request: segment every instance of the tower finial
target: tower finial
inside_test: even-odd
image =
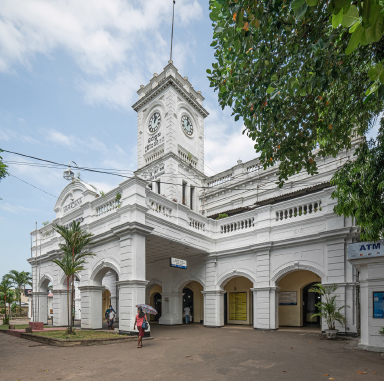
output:
[[[175,0],[173,0],[173,10],[172,25],[171,40],[170,58],[170,61],[172,61],[172,49],[173,39],[173,35],[174,19],[174,12]]]

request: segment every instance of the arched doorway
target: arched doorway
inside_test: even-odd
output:
[[[102,319],[105,320],[106,320],[105,316],[105,312],[109,307],[109,306],[111,303],[111,292],[107,289],[105,289],[102,294]]]
[[[303,326],[308,327],[316,327],[320,328],[321,324],[321,318],[318,316],[314,317],[312,316],[320,311],[316,305],[316,304],[321,301],[321,296],[318,294],[310,291],[313,286],[319,282],[314,282],[305,286],[302,291],[303,297]]]
[[[231,279],[225,284],[224,289],[226,292],[224,295],[224,324],[230,324],[253,325],[253,295],[251,289],[253,287],[253,283],[247,278],[242,276],[238,276]]]
[[[292,272],[291,272],[280,279],[278,283],[279,290],[278,295],[278,312],[279,326],[302,327],[307,325],[315,327],[320,327],[320,319],[312,318],[312,316],[316,311],[315,305],[318,301],[316,294],[308,292],[313,284],[321,282],[321,278],[316,274],[308,270],[297,270]]]
[[[117,281],[118,281],[118,274],[113,265],[110,266],[102,262],[93,271],[90,278],[91,285],[80,285],[79,288],[82,302],[81,321],[81,328],[86,329],[96,329],[107,328],[107,323],[105,317],[105,313],[111,303],[116,313],[115,322],[115,328],[119,328],[119,305]]]
[[[161,292],[162,294],[162,288],[160,285],[156,284],[151,287],[150,285],[149,296],[149,302],[147,299],[147,301],[151,306],[155,308],[158,313],[159,314],[153,315],[149,315],[149,318],[151,322],[158,322],[161,316],[162,312],[162,297]]]
[[[204,303],[202,292],[203,291],[203,287],[200,283],[196,281],[192,281],[184,286],[182,290],[183,296],[182,310],[183,312],[183,324],[185,321],[184,312],[184,308],[189,307],[190,309],[191,323],[203,323],[204,309],[203,303]]]

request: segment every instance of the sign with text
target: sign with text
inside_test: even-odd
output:
[[[297,292],[295,291],[288,291],[284,292],[279,292],[279,305],[297,305]]]
[[[185,260],[171,257],[170,260],[170,266],[173,267],[185,269],[187,269],[187,261]]]
[[[384,240],[374,242],[360,242],[356,243],[348,244],[348,260],[355,259],[367,258],[378,257],[384,257],[384,252],[383,248]]]
[[[373,318],[384,318],[384,292],[373,292]]]

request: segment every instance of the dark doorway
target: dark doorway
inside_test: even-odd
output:
[[[224,324],[227,324],[227,293],[225,293],[223,294],[224,300]]]
[[[184,308],[189,306],[192,318],[192,321],[194,321],[193,317],[193,292],[192,290],[188,288],[184,288],[183,291],[183,314],[184,312]],[[184,323],[185,322],[185,318],[183,318]]]
[[[303,326],[308,327],[321,327],[321,322],[320,317],[312,317],[312,315],[318,313],[319,311],[316,305],[321,299],[320,295],[313,292],[309,292],[310,288],[319,282],[314,282],[304,287],[302,291],[303,293]]]
[[[154,315],[154,319],[155,321],[159,321],[160,318],[162,313],[162,302],[161,295],[160,293],[156,293],[155,295],[154,293],[153,300],[154,306],[153,306],[156,310],[158,312],[157,315]]]

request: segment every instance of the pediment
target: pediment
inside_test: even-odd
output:
[[[66,214],[73,210],[77,209],[84,203],[87,196],[92,196],[93,199],[98,196],[97,191],[87,184],[80,181],[73,181],[66,186],[61,193],[55,205],[55,213],[60,211],[64,214]]]

